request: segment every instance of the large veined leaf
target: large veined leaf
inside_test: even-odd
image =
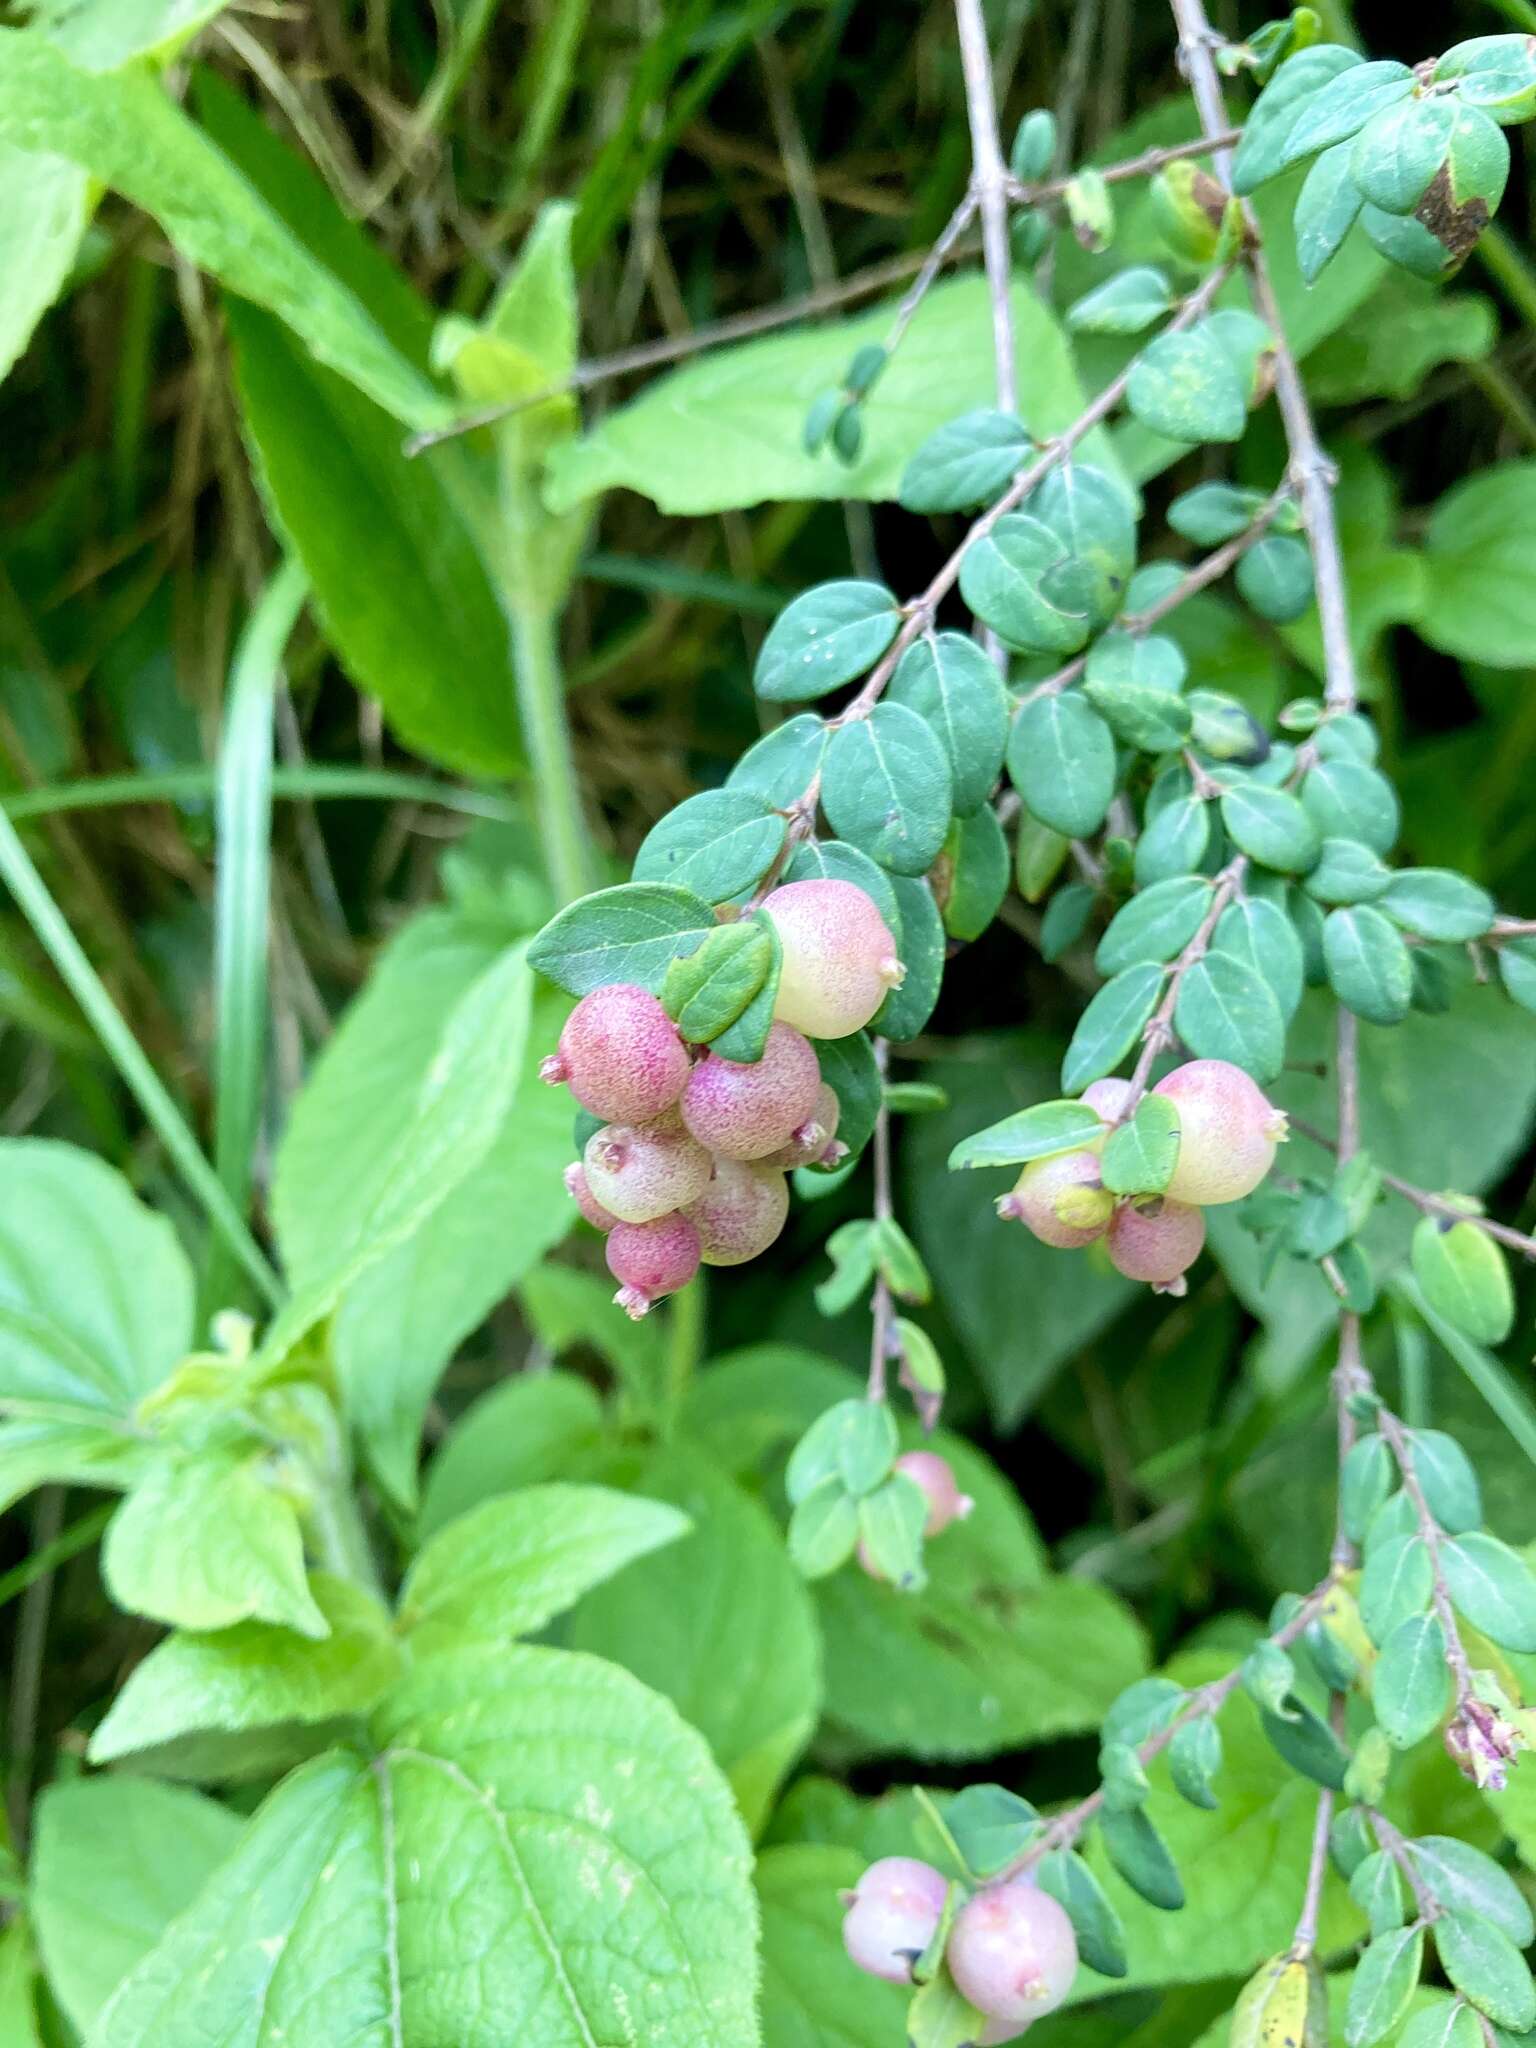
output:
[[[171,1919],[189,1907],[203,1884],[234,1848],[241,1834],[240,1817],[190,1789],[123,1775],[103,1775],[50,1785],[38,1801],[28,1909],[51,1990],[75,2026],[86,2033],[119,1983],[159,1939]]]
[[[511,1105],[527,1044],[534,986],[524,947],[503,948],[450,1008],[427,1063],[410,1074],[405,1094],[381,1108],[378,1123],[364,1132],[337,1121],[333,1100],[305,1107],[304,1124],[310,1134],[310,1164],[303,1177],[302,1221],[282,1231],[285,1260],[295,1292],[266,1335],[267,1358],[279,1360],[320,1320],[333,1313],[377,1261],[406,1244],[483,1161]],[[345,1158],[357,1172],[350,1180],[337,1171]],[[321,1184],[330,1191],[329,1207],[318,1200]]]
[[[505,1107],[479,1135],[480,1151],[437,1206],[345,1291],[333,1337],[348,1414],[364,1437],[380,1475],[403,1502],[414,1499],[416,1446],[422,1415],[443,1367],[458,1344],[567,1231],[576,1216],[560,1177],[570,1155],[570,1102],[538,1079],[538,1060],[554,1046],[564,1000],[542,992],[534,1001],[529,1031]],[[450,1016],[501,951],[496,932],[446,912],[431,912],[413,922],[390,947],[327,1046],[297,1100],[276,1160],[273,1203],[280,1245],[292,1269],[308,1274],[334,1236],[346,1203],[387,1171],[399,1106],[420,1089],[444,1039]],[[499,1050],[505,1067],[515,1051],[506,1039]]]
[[[112,1998],[91,2048],[206,2048],[211,2039],[257,2048],[320,2040],[373,2048],[438,2041],[459,2048],[592,2048],[597,2041],[665,2041],[669,2048],[755,2048],[756,1918],[745,1835],[701,1738],[626,1672],[582,1655],[521,1647],[441,1653],[404,1682],[374,1717],[375,1756],[333,1754],[301,1768],[255,1814],[238,1849]]]
[[[802,450],[801,431],[806,411],[821,390],[837,384],[858,347],[886,336],[891,309],[721,348],[653,382],[628,404],[614,408],[588,436],[552,452],[548,496],[557,510],[619,485],[640,491],[669,513],[699,514],[779,499],[833,498],[896,499],[905,462],[930,435],[960,414],[993,404],[996,384],[983,278],[969,277],[939,284],[928,295],[866,405],[865,453],[849,468],[829,453],[811,457]],[[1060,430],[1080,413],[1085,398],[1055,316],[1018,281],[1011,296],[1020,373],[1019,402],[1025,424],[1038,439]],[[1103,444],[1085,450],[1102,462]]]
[[[315,260],[213,145],[143,70],[98,75],[78,68],[44,36],[31,30],[0,29],[0,140],[25,150],[67,158],[155,217],[185,257],[219,278],[229,289],[282,316],[318,360],[334,368],[410,427],[431,428],[451,418],[451,406],[389,343],[355,297]]]
[[[136,57],[162,57],[170,55],[222,11],[228,0],[33,0],[29,12],[30,25],[45,34],[75,62],[88,71],[110,71]]]
[[[25,349],[36,324],[61,291],[73,264],[91,213],[90,179],[78,166],[59,157],[33,154],[0,142],[0,188],[8,197],[0,216],[0,378],[4,377]]]
[[[0,1141],[0,1506],[47,1479],[113,1486],[126,1485],[144,1463],[144,1444],[129,1419],[138,1402],[163,1380],[192,1343],[192,1272],[170,1225],[141,1205],[115,1170],[82,1150],[46,1139]]]
[[[1500,464],[1467,479],[1445,495],[1435,507],[1425,540],[1429,598],[1418,628],[1433,645],[1460,658],[1504,667],[1525,665],[1536,626],[1536,461]]]
[[[676,1504],[694,1523],[692,1534],[631,1566],[587,1596],[572,1620],[571,1644],[613,1659],[673,1700],[685,1717],[707,1737],[753,1833],[760,1829],[782,1778],[813,1734],[821,1705],[821,1646],[810,1596],[766,1510],[696,1450],[674,1449],[655,1455],[633,1479],[644,1494]]]

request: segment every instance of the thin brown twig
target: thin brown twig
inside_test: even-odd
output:
[[[1432,1601],[1444,1635],[1446,1660],[1453,1677],[1456,1707],[1459,1712],[1475,1695],[1469,1658],[1460,1634],[1442,1564],[1441,1551],[1442,1533],[1431,1511],[1417,1475],[1413,1447],[1405,1426],[1394,1413],[1382,1406],[1376,1415],[1377,1427],[1387,1443],[1400,1474],[1405,1491],[1413,1507],[1418,1531],[1432,1566]]]
[[[1098,175],[1104,183],[1111,184],[1153,174],[1174,161],[1213,154],[1214,149],[1234,146],[1242,134],[1241,128],[1227,130],[1215,137],[1202,136],[1184,143],[1147,149],[1137,156],[1098,170]],[[1009,176],[1005,181],[1008,199],[1018,205],[1038,205],[1063,196],[1074,180],[1070,174],[1029,183]]]
[[[1071,1846],[1100,1812],[1104,1803],[1103,1786],[1053,1819],[1027,1849],[991,1881],[1002,1882],[1034,1867],[1046,1854]],[[1191,1721],[1217,1711],[1242,1684],[1243,1668],[1241,1663],[1226,1675],[1194,1690],[1178,1713],[1136,1750],[1143,1766],[1165,1750],[1181,1728]],[[1331,1572],[1305,1598],[1290,1619],[1266,1639],[1277,1648],[1284,1648],[1297,1639],[1318,1615],[1336,1583]]]
[[[1453,1198],[1433,1193],[1378,1166],[1377,1171],[1384,1186],[1429,1216],[1471,1223],[1527,1259],[1536,1260],[1536,1239],[1475,1211],[1468,1210]],[[1292,1129],[1324,1149],[1337,1154],[1342,1151],[1339,1143],[1305,1120],[1292,1115],[1288,1120]]]
[[[1307,1875],[1302,1905],[1293,1937],[1291,1953],[1294,1959],[1303,1959],[1311,1954],[1317,1942],[1322,1896],[1328,1865],[1330,1831],[1334,1806],[1334,1791],[1324,1787],[1319,1794]]]
[[[927,256],[911,286],[898,305],[884,345],[888,356],[896,351],[920,305],[944,264],[949,261],[959,241],[975,218],[977,204],[974,187],[969,187]]]
[[[1155,1059],[1173,1042],[1173,1018],[1184,977],[1205,956],[1217,922],[1237,893],[1248,866],[1247,856],[1238,855],[1215,877],[1211,900],[1201,923],[1171,967],[1168,986],[1154,1014],[1144,1028],[1142,1048],[1130,1078],[1129,1091],[1116,1122],[1123,1123],[1134,1113],[1146,1091]]]
[[[872,1329],[867,1395],[872,1402],[885,1399],[892,1334],[892,1295],[882,1267],[878,1268],[871,1305]],[[873,1212],[877,1227],[894,1219],[891,1166],[890,1112],[883,1100],[876,1117],[871,1147],[873,1174]],[[872,1042],[875,1060],[883,1091],[889,1056],[889,1042],[878,1035]]]
[[[1380,1847],[1391,1859],[1403,1876],[1415,1901],[1420,1919],[1428,1925],[1440,1917],[1442,1909],[1437,1899],[1422,1877],[1408,1852],[1407,1840],[1396,1827],[1374,1808],[1366,1808]]]

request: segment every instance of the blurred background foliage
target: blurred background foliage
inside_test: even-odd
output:
[[[0,388],[0,797],[140,1043],[200,1134],[213,1141],[215,962],[268,1000],[248,1102],[257,1226],[297,1266],[477,967],[551,908],[499,596],[443,479],[480,444],[406,457],[402,424],[185,256],[153,218],[53,160],[51,229],[10,196],[39,164],[0,142],[0,272],[67,280],[31,335],[11,293],[14,366]],[[760,729],[749,671],[770,616],[801,585],[873,566],[899,592],[922,585],[955,536],[886,502],[904,458],[933,426],[989,396],[991,343],[975,277],[938,288],[867,409],[865,453],[850,471],[799,449],[804,405],[889,318],[868,289],[769,338],[697,352],[712,322],[913,270],[963,192],[970,156],[949,6],[767,0],[254,0],[222,10],[169,69],[172,92],[425,377],[488,310],[547,201],[568,199],[580,337],[550,282],[514,366],[526,395],[594,363],[580,396],[520,416],[542,495],[527,548],[580,550],[559,637],[593,878],[618,879],[646,830],[684,794],[719,782]],[[989,1188],[942,1170],[954,1137],[1044,1094],[1092,974],[1086,950],[1043,964],[1036,906],[1014,895],[1001,922],[954,958],[932,1029],[896,1069],[942,1082],[951,1107],[899,1125],[900,1206],[937,1279],[926,1322],[952,1372],[949,1417],[998,1459],[1064,1570],[1128,1599],[1158,1653],[1317,1574],[1331,1520],[1332,1456],[1321,1408],[1332,1307],[1310,1269],[1260,1288],[1253,1240],[1222,1216],[1186,1301],[1163,1302],[992,1219]],[[1529,129],[1498,228],[1460,278],[1437,292],[1358,254],[1309,296],[1280,270],[1325,436],[1337,455],[1354,624],[1386,764],[1405,797],[1404,855],[1477,875],[1514,915],[1536,910],[1536,405]],[[607,1312],[595,1238],[563,1239],[567,1116],[529,1076],[487,1161],[424,1233],[347,1298],[335,1332],[337,1366],[388,1512],[408,1526],[420,1417],[432,1442],[485,1389],[557,1355],[586,1375],[687,1371],[694,1359],[767,1342],[761,1402],[721,1403],[722,1443],[825,1394],[804,1352],[857,1363],[868,1346],[860,1314],[825,1323],[812,1303],[827,1232],[867,1203],[858,1185],[796,1209],[778,1252],[635,1334]],[[1468,985],[1450,1017],[1364,1028],[1367,1142],[1385,1164],[1427,1185],[1478,1190],[1529,1229],[1536,1063],[1522,1013]],[[1006,129],[1031,105],[1055,106],[1069,162],[1112,161],[1193,131],[1163,8],[1126,0],[997,0],[988,8]],[[204,1226],[21,916],[0,908],[0,1126],[84,1143],[116,1163],[197,1242]],[[216,808],[260,781],[265,724],[243,759],[231,685],[243,630],[279,556],[278,530],[313,587],[276,696],[270,929],[215,882]],[[1120,360],[1099,340],[1072,354],[1051,311],[1150,242],[1145,195],[1125,186],[1108,258],[1058,237],[1023,308],[1022,409],[1036,428],[1062,424]],[[1315,625],[1273,629],[1212,592],[1175,616],[1196,677],[1270,715],[1317,673]],[[1487,1360],[1432,1355],[1429,1413],[1474,1451],[1499,1534],[1536,1539],[1531,1468],[1486,1401],[1524,1398]],[[86,1553],[59,1580],[41,1710],[44,1738],[99,1702],[148,1632],[106,1610]],[[990,1668],[1006,1694],[1006,1614],[956,1652],[942,1609],[986,1577],[973,1559],[916,1623],[958,1727],[940,1757],[1018,1748],[1050,1720],[968,1733],[966,1686]],[[1328,32],[1397,58],[1535,16],[1523,0],[1422,10],[1333,0]],[[833,1667],[823,1757],[871,1792],[894,1775],[871,1736],[875,1651]],[[1144,548],[1170,553],[1160,508],[1227,458],[1159,450],[1133,428],[1114,445],[1145,488]],[[1104,1605],[1105,1700],[1145,1658],[1121,1606]],[[1262,411],[1233,459],[1239,477],[1269,485],[1282,462],[1274,421]],[[4,1521],[7,1562],[60,1526],[54,1494]],[[785,1840],[855,1840],[811,1784]],[[1035,1762],[1031,1789],[1048,1798],[1083,1776],[1070,1746]],[[606,358],[654,342],[686,366],[610,374]],[[317,1056],[317,1093],[272,1176],[275,1141]],[[987,1570],[1026,1585],[1041,1566],[1021,1525],[1019,1556]],[[1071,1631],[1025,1653],[1020,1676],[1067,1656]],[[1321,1091],[1304,1064],[1277,1091],[1296,1109]],[[109,80],[132,49],[71,51]],[[326,1047],[361,1049],[326,1092]],[[71,49],[68,4],[37,8]],[[828,1641],[857,1641],[857,1614],[835,1614]],[[860,1590],[835,1582],[817,1601],[857,1608]],[[1372,1329],[1389,1387],[1393,1324]],[[253,1307],[229,1271],[216,1301]]]

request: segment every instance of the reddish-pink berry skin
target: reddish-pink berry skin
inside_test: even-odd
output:
[[[1287,1120],[1242,1069],[1221,1060],[1195,1060],[1174,1069],[1152,1091],[1176,1104],[1180,1119],[1180,1151],[1167,1191],[1175,1200],[1209,1206],[1240,1200],[1258,1186],[1272,1166],[1278,1144],[1286,1138]]]
[[[1020,2028],[1060,2007],[1072,1987],[1078,1962],[1076,1940],[1069,1917],[1055,1899],[1029,1882],[1013,1881],[986,1888],[968,1901],[957,1913],[945,1956],[960,1993],[991,2021]]]
[[[601,1205],[591,1193],[582,1164],[573,1161],[565,1170],[563,1177],[568,1190],[585,1220],[598,1230],[606,1233],[616,1226],[619,1219]]]
[[[836,878],[792,882],[773,891],[764,904],[765,913],[775,926],[782,946],[781,974],[773,1014],[814,1038],[833,1039],[858,1031],[873,1018],[891,989],[905,977],[894,940],[873,900],[858,886]]]
[[[936,1536],[956,1521],[966,1518],[974,1509],[975,1501],[960,1491],[952,1469],[947,1460],[935,1452],[919,1450],[902,1454],[895,1461],[894,1471],[903,1474],[919,1486],[929,1504],[924,1535]]]
[[[1100,1160],[1093,1151],[1079,1150],[1026,1163],[1012,1192],[997,1202],[998,1215],[1019,1219],[1041,1241],[1058,1249],[1078,1249],[1094,1242],[1104,1234],[1109,1218],[1087,1226],[1065,1222],[1056,1212],[1056,1203],[1067,1189],[1097,1189],[1102,1186]]]
[[[558,1053],[544,1063],[540,1073],[550,1083],[565,1082],[581,1105],[610,1123],[643,1123],[656,1118],[678,1101],[690,1069],[690,1058],[673,1022],[657,998],[636,984],[615,983],[592,991],[579,1001],[561,1032]]]
[[[664,1216],[697,1198],[708,1184],[712,1165],[708,1152],[692,1138],[676,1119],[668,1118],[646,1125],[609,1124],[592,1135],[585,1148],[582,1164],[589,1195],[620,1222],[639,1224]]]
[[[1164,1197],[1144,1211],[1128,1203],[1117,1209],[1109,1228],[1107,1243],[1110,1261],[1124,1276],[1156,1285],[1174,1284],[1199,1255],[1205,1240],[1205,1220],[1200,1208]]]
[[[840,1100],[829,1084],[823,1082],[818,1090],[815,1106],[810,1116],[792,1134],[788,1144],[768,1156],[765,1162],[786,1170],[812,1164],[831,1165],[846,1154],[847,1148],[836,1141],[836,1134],[840,1117]]]
[[[698,1230],[684,1215],[676,1214],[639,1224],[618,1223],[607,1237],[605,1252],[610,1271],[621,1284],[614,1302],[636,1321],[645,1315],[655,1301],[680,1289],[695,1275],[701,1262]]]
[[[821,1083],[817,1054],[803,1035],[785,1023],[771,1025],[761,1061],[741,1064],[710,1053],[691,1070],[681,1101],[682,1119],[694,1137],[712,1152],[739,1160],[760,1159],[782,1148],[814,1112]]]
[[[768,1164],[715,1157],[711,1180],[701,1195],[684,1210],[699,1232],[703,1264],[718,1267],[734,1266],[755,1259],[779,1237],[788,1214],[789,1196],[783,1172]]]
[[[866,1868],[851,1898],[843,1925],[844,1945],[852,1961],[864,1972],[893,1983],[911,1983],[913,1963],[922,1956],[937,1929],[943,1912],[947,1890],[946,1878],[934,1867],[910,1857],[887,1857]]]

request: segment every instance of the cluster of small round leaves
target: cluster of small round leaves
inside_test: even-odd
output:
[[[1286,1135],[1286,1120],[1245,1072],[1225,1060],[1186,1061],[1157,1084],[1152,1093],[1177,1111],[1177,1147],[1171,1172],[1157,1191],[1117,1195],[1104,1179],[1104,1147],[1136,1105],[1136,1092],[1128,1081],[1110,1078],[1091,1083],[1080,1100],[1102,1120],[1102,1130],[1077,1148],[1028,1160],[1014,1188],[997,1203],[999,1215],[1021,1221],[1038,1240],[1059,1249],[1081,1249],[1102,1239],[1111,1264],[1126,1277],[1173,1290],[1201,1252],[1205,1239],[1204,1208],[1242,1200],[1263,1182]]]
[[[1078,1965],[1077,1941],[1070,1918],[1060,1904],[1025,1877],[989,1884],[965,1897],[952,1918],[942,1960],[958,1992],[987,2022],[977,2046],[1013,2041],[1035,2021],[1060,2008],[1072,1988]],[[871,1865],[845,1900],[844,1941],[848,1955],[861,1970],[890,1982],[908,1985],[941,1931],[951,1886],[937,1868],[911,1857],[886,1857]]]

